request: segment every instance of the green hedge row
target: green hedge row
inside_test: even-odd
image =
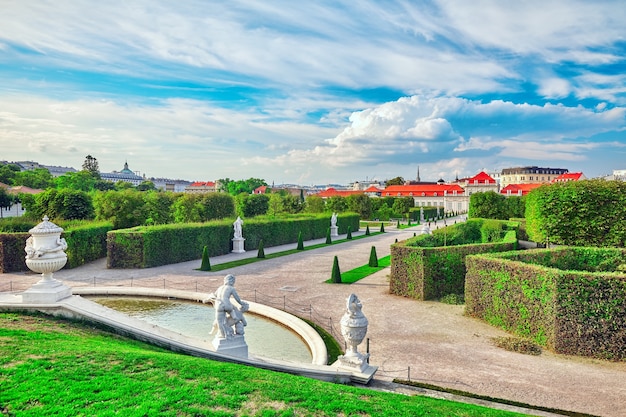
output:
[[[613,248],[563,247],[563,248],[488,254],[471,256],[466,259],[467,270],[465,291],[466,313],[521,336],[529,338],[558,353],[617,360],[626,360],[626,249]]]
[[[200,259],[204,246],[208,247],[208,256],[216,256],[228,253],[232,250],[233,227],[232,220],[219,220],[205,223],[174,224],[155,226],[145,226],[108,232],[107,239],[107,268],[145,268]],[[285,244],[296,243],[300,231],[304,240],[324,237],[330,225],[330,215],[299,215],[282,218],[256,217],[248,220],[244,219],[243,232],[245,250],[256,250],[262,239],[265,248]],[[338,214],[338,233],[346,234],[349,226],[353,230],[359,230],[359,215],[352,213]]]
[[[112,230],[112,224],[108,222],[77,222],[72,227],[72,225],[62,233],[62,237],[66,239],[68,247],[66,251],[68,258],[65,268],[73,268],[106,256],[106,240],[107,232]],[[25,260],[25,249],[26,241],[30,234],[28,233],[2,233],[0,236],[0,273],[28,271]]]
[[[474,220],[437,230],[433,235],[425,235],[392,245],[391,254],[390,293],[420,300],[438,299],[449,294],[463,294],[465,287],[465,257],[472,254],[508,251],[516,249],[517,245],[515,230],[502,230],[511,223],[495,220],[473,219]],[[496,234],[494,230],[501,231]]]

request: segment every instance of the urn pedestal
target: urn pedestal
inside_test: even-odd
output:
[[[245,253],[244,244],[245,238],[233,238],[232,241],[233,245],[233,249],[232,252],[235,253]]]
[[[220,338],[216,337],[212,342],[213,347],[216,349],[216,352],[238,357],[244,358],[248,358],[248,346],[243,335],[235,335],[228,338]]]
[[[330,233],[331,237],[337,237],[339,236],[338,231],[338,226],[330,226]]]
[[[64,251],[67,247],[65,240],[60,237],[63,229],[48,220],[47,215],[40,224],[28,231],[32,235],[27,239],[27,243],[25,248],[26,254],[26,264],[28,268],[35,272],[41,273],[42,279],[27,290],[21,294],[23,303],[53,303],[72,295],[71,289],[63,284],[59,281],[53,278],[53,273],[61,269],[67,263],[67,256]]]

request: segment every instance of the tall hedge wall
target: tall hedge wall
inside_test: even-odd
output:
[[[462,294],[465,289],[465,256],[485,252],[498,252],[515,250],[517,242],[514,229],[506,232],[502,235],[493,233],[498,229],[493,223],[506,223],[494,220],[484,221],[480,220],[464,223],[449,227],[450,242],[464,242],[468,239],[479,243],[428,247],[413,246],[422,242],[429,245],[435,242],[442,245],[441,236],[424,236],[415,240],[409,240],[392,245],[391,254],[390,293],[420,300],[437,299],[449,294]],[[443,229],[438,229],[439,235],[443,234]]]
[[[626,250],[617,248],[564,248],[477,255],[466,257],[467,271],[465,297],[467,314],[484,320],[491,324],[535,341],[558,353],[587,356],[615,360],[626,360],[626,274],[622,271],[626,265]],[[584,265],[584,270],[577,271],[570,268]]]
[[[2,233],[0,236],[0,273],[19,272],[29,270],[25,262],[25,252],[26,240],[30,235],[27,233]]]
[[[107,268],[144,268],[200,259],[204,246],[208,247],[209,256],[222,255],[231,252],[233,233],[232,220],[220,220],[204,223],[182,224],[173,224],[157,226],[145,226],[108,232],[107,239]],[[304,216],[300,215],[286,218],[271,219],[262,217],[249,219],[244,219],[243,232],[246,250],[258,249],[259,240],[263,240],[264,247],[268,247],[297,242],[299,231],[305,240],[324,237],[330,224],[330,215]],[[347,229],[359,230],[359,215],[352,213],[338,214],[337,225],[340,233],[347,233]]]

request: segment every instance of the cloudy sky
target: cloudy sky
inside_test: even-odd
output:
[[[526,1],[318,0],[314,2],[238,0],[110,0],[99,2],[91,0],[0,0],[0,161],[34,160],[44,164],[80,167],[88,153],[98,159],[102,171],[120,170],[127,160],[130,168],[147,176],[200,180],[262,178],[269,183],[327,184],[397,177],[415,178],[418,165],[422,180],[453,179],[508,167],[534,165],[569,169],[593,177],[626,168],[626,10],[623,1],[530,0]]]

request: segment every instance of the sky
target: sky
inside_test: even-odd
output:
[[[396,178],[416,179],[418,167],[422,181],[451,180],[518,166],[565,168],[592,178],[626,168],[626,8],[623,1],[530,0],[526,1],[448,0],[319,0],[311,2],[240,0],[109,0],[101,2],[90,0],[0,0],[0,161],[31,161],[80,169],[87,155],[97,158],[101,172],[121,171],[125,162],[142,175],[194,181],[260,178],[271,184],[321,185]]]

